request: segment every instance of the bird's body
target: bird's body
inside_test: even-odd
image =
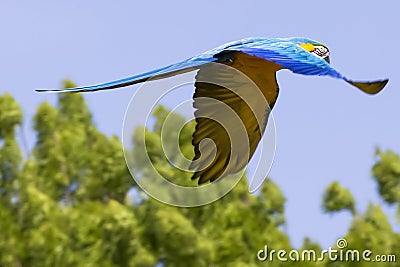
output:
[[[279,89],[276,79],[276,72],[283,67],[275,63],[241,52],[230,52],[227,60],[223,59],[219,62],[230,67],[228,68],[213,64],[199,70],[196,77],[194,100],[195,114],[197,126],[193,136],[193,143],[196,155],[190,169],[197,170],[193,178],[199,178],[199,184],[208,181],[214,181],[225,174],[236,173],[244,168],[254,153],[266,127],[269,114],[278,97]],[[201,154],[212,155],[212,143],[205,143],[202,154],[199,150],[200,142],[207,138],[212,139],[216,146],[216,155],[213,162],[208,162],[200,158]],[[232,109],[239,117],[241,121],[232,121],[230,112],[226,111],[224,105]],[[197,100],[203,98],[221,101],[222,105]],[[248,139],[248,142],[234,142],[235,137],[239,140]],[[245,125],[245,133],[239,130],[241,124]],[[209,80],[209,82],[201,82]]]
[[[57,90],[37,90],[41,91],[86,92],[124,87],[151,79],[160,79],[199,69],[196,78],[194,100],[195,114],[197,125],[193,137],[193,143],[195,151],[195,157],[191,167],[195,172],[193,179],[199,178],[199,183],[215,180],[228,174],[239,171],[247,164],[254,152],[262,136],[267,122],[270,109],[274,106],[279,93],[279,89],[276,79],[276,72],[281,69],[288,69],[298,74],[309,75],[329,76],[343,80],[370,94],[378,93],[387,84],[388,80],[383,80],[372,82],[355,82],[347,78],[331,67],[328,48],[319,42],[306,38],[299,38],[248,38],[225,44],[216,48],[169,66],[119,80],[97,85]],[[248,139],[248,154],[244,156],[230,148],[230,137],[219,124],[206,116],[211,114],[222,113],[222,108],[216,105],[195,100],[204,97],[218,100],[233,109],[245,126]],[[242,84],[243,81],[236,81],[238,78],[222,69],[208,66],[213,62],[223,64],[238,71],[248,77],[256,86],[243,84],[236,92],[227,86],[215,85],[204,81],[207,76],[218,79],[229,85]],[[213,140],[218,152],[212,151],[212,145],[205,144],[205,148],[200,149],[200,142],[207,138]],[[215,156],[210,162],[199,160],[202,152],[208,160],[211,154]],[[245,101],[240,97],[241,93],[250,95],[250,100]],[[258,97],[255,89],[257,87],[263,97]],[[251,97],[254,92],[257,97]],[[225,120],[229,121],[228,115]]]
[[[276,72],[282,68],[282,66],[272,62],[265,60],[259,58],[255,56],[251,56],[245,53],[241,52],[235,52],[234,57],[235,59],[230,66],[236,69],[244,74],[250,78],[257,86],[261,91],[271,108],[272,108],[276,101],[279,92],[279,88],[276,79]]]

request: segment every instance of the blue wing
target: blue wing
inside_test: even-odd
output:
[[[297,46],[290,45],[283,49],[281,47],[272,49],[258,48],[241,48],[237,50],[239,51],[271,61],[280,65],[284,68],[290,70],[295,73],[306,75],[328,75],[332,77],[341,79],[346,78],[333,68],[324,60],[310,53],[302,48]]]
[[[318,42],[307,38],[300,38],[296,37],[294,38],[249,38],[230,43],[215,49],[207,52],[208,53],[218,53],[224,50],[239,51],[271,61],[280,65],[284,68],[288,69],[295,73],[306,75],[327,75],[341,79],[346,78],[324,60],[300,47],[299,45],[305,43],[319,44]]]
[[[50,91],[65,92],[88,92],[118,88],[127,86],[143,82],[151,78],[156,79],[160,79],[169,77],[194,70],[198,68],[198,66],[217,60],[214,58],[197,58],[191,58],[178,63],[144,73],[113,81],[95,85],[79,87],[72,88],[56,89],[38,89],[35,91],[42,92]]]
[[[111,89],[123,87],[143,82],[150,78],[155,79],[160,79],[169,77],[186,72],[198,69],[202,65],[219,60],[213,56],[223,51],[228,47],[234,47],[238,45],[242,45],[246,40],[252,40],[251,43],[257,39],[263,40],[260,38],[248,38],[250,39],[245,39],[228,43],[203,53],[199,55],[182,61],[162,68],[157,69],[144,73],[109,82],[99,84],[95,85],[72,88],[54,89],[38,89],[35,91],[42,92],[89,92],[94,91]]]
[[[191,71],[198,69],[202,65],[219,60],[214,56],[224,51],[239,51],[271,61],[280,65],[284,68],[288,69],[296,73],[306,75],[327,75],[336,78],[342,79],[346,81],[367,93],[373,94],[379,92],[386,84],[389,80],[384,80],[373,82],[355,82],[348,79],[337,71],[329,64],[324,60],[300,47],[299,44],[306,43],[319,44],[316,41],[305,38],[248,38],[229,43],[223,45],[194,57],[185,60],[162,68],[118,80],[96,85],[72,88],[60,89],[39,89],[36,91],[83,92],[112,89],[127,86],[146,81],[150,78],[155,79],[160,79]]]
[[[306,75],[325,75],[344,80],[345,81],[366,93],[371,94],[375,94],[381,91],[385,87],[388,82],[388,79],[374,81],[360,82],[352,81],[341,74],[323,59],[307,51],[298,45],[304,43],[319,44],[316,41],[305,38],[288,38],[286,39],[259,39],[255,41],[251,41],[228,48],[230,50],[239,51],[268,60],[281,65],[284,68],[289,69],[295,73]]]

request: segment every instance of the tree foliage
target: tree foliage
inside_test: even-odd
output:
[[[379,160],[372,168],[372,173],[378,185],[379,192],[382,197],[387,203],[392,204],[396,204],[400,203],[400,157],[391,150],[384,152],[377,150],[376,154]]]
[[[168,206],[142,194],[133,181],[126,166],[121,143],[116,136],[107,136],[98,131],[92,120],[92,116],[81,94],[60,94],[57,105],[53,106],[46,102],[39,106],[33,120],[36,142],[32,154],[23,161],[15,129],[22,123],[22,110],[9,93],[0,97],[0,266],[219,266],[363,266],[364,263],[320,262],[263,262],[256,259],[257,252],[267,244],[270,250],[292,249],[289,236],[285,232],[285,197],[279,187],[269,178],[257,195],[249,195],[247,180],[245,176],[231,192],[218,201],[201,207],[183,208]],[[379,206],[372,204],[363,215],[355,211],[356,202],[350,192],[335,181],[327,188],[323,200],[323,209],[327,212],[350,210],[354,216],[352,224],[345,237],[350,244],[349,248],[370,249],[377,253],[398,255],[399,237]],[[194,123],[187,123],[178,134],[174,125],[182,125],[183,119],[179,114],[168,114],[172,127],[161,130],[169,111],[160,105],[154,112],[154,128],[138,127],[131,139],[135,146],[144,138],[151,161],[170,180],[180,185],[196,186],[190,179],[191,174],[175,168],[166,160],[160,140],[161,136],[178,140],[179,145],[166,148],[174,156],[181,152],[186,158],[194,157],[191,139]],[[378,161],[372,169],[382,198],[389,203],[398,204],[399,158],[394,152],[378,152]],[[136,175],[145,177],[151,173],[146,166],[143,153],[135,148],[127,160],[134,160]],[[312,249],[318,251],[323,250],[319,245],[306,238],[300,251]],[[65,81],[64,87],[75,86],[69,81]]]
[[[327,188],[324,194],[323,199],[323,208],[325,212],[335,212],[343,210],[349,210],[353,215],[355,212],[355,203],[353,197],[350,192],[350,191],[344,188],[336,181],[333,181]]]

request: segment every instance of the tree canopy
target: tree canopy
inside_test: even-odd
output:
[[[367,266],[368,262],[345,262],[324,260],[319,262],[275,261],[264,262],[257,259],[257,252],[267,244],[269,249],[290,251],[293,247],[285,230],[285,196],[272,179],[268,179],[257,194],[250,195],[247,182],[244,176],[237,186],[228,194],[216,202],[196,208],[185,208],[173,207],[159,202],[143,194],[132,179],[125,162],[122,144],[117,136],[106,136],[97,129],[84,99],[81,94],[59,94],[57,106],[44,102],[39,106],[33,120],[36,142],[32,153],[23,159],[16,132],[24,116],[19,105],[10,94],[0,95],[0,266],[190,266]],[[357,212],[356,201],[350,191],[333,181],[326,190],[322,199],[322,208],[326,213],[351,212],[353,221],[345,237],[348,242],[346,249],[372,250],[374,254],[395,255],[399,261],[400,237],[379,205],[371,203],[365,213]],[[160,105],[154,112],[155,125],[152,129],[137,128],[131,142],[138,142],[144,133],[151,159],[169,180],[185,186],[195,186],[188,174],[174,168],[165,160],[160,143],[160,128],[169,111]],[[380,195],[387,204],[399,206],[400,192],[400,157],[392,151],[377,151],[377,162],[371,169]],[[194,125],[189,123],[180,131],[179,142],[182,153],[189,158],[193,156],[191,137]],[[312,250],[319,252],[324,248],[306,237],[300,251]],[[140,175],[146,175],[145,167],[141,168],[141,154],[133,148],[132,155]],[[373,266],[399,266],[394,263],[384,262]],[[172,114],[178,125],[183,118],[178,114]],[[64,87],[73,87],[72,81],[65,81]]]

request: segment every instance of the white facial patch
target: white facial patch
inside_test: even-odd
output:
[[[328,49],[324,46],[320,46],[316,45],[315,47],[314,45],[315,49],[312,53],[323,59],[327,58],[328,56],[329,58],[330,53]]]

